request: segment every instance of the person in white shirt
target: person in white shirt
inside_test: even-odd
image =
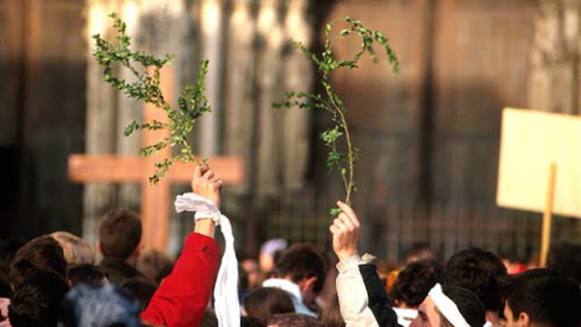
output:
[[[263,282],[263,287],[274,287],[282,289],[288,292],[292,298],[296,313],[304,314],[313,317],[320,317],[320,308],[316,301],[323,288],[326,275],[326,267],[324,259],[318,252],[308,245],[300,244],[292,246],[283,253],[275,265],[274,277]]]

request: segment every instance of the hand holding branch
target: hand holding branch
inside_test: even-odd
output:
[[[357,254],[357,245],[360,228],[360,224],[356,214],[350,206],[338,200],[337,204],[341,212],[333,222],[333,224],[329,228],[333,236],[333,249],[337,256],[342,261],[356,254]]]
[[[191,184],[192,192],[196,194],[204,197],[214,202],[218,208],[220,208],[221,196],[221,188],[223,184],[223,180],[217,177],[211,169],[205,164],[198,164],[195,169]],[[215,233],[215,223],[210,219],[200,219],[195,222],[195,227],[194,232],[205,235],[213,238]]]

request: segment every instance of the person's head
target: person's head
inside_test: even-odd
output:
[[[293,313],[287,314],[281,314],[273,316],[269,321],[267,326],[270,327],[324,327],[322,323],[316,319],[305,315]]]
[[[243,300],[244,311],[246,315],[257,319],[266,324],[271,317],[276,314],[291,313],[295,311],[292,299],[288,293],[278,288],[266,287],[264,288],[260,288],[250,292]]]
[[[256,260],[252,258],[247,258],[240,261],[241,268],[245,272],[247,281],[248,283],[247,287],[250,289],[254,289],[259,286],[259,282],[260,276],[259,271],[258,264]]]
[[[286,240],[282,239],[272,239],[265,242],[261,247],[259,257],[259,262],[260,268],[263,273],[270,273],[274,269],[276,261],[276,255],[287,248],[288,244]]]
[[[137,270],[139,271],[149,279],[156,282],[156,283],[160,283],[164,278],[168,276],[173,268],[173,261],[164,253],[158,250],[152,249],[146,251],[140,255],[137,264]]]
[[[64,257],[62,247],[51,237],[47,235],[35,238],[19,249],[13,259],[9,275],[10,283],[15,290],[29,277],[35,273],[41,271],[51,271],[56,273],[64,278],[66,275],[67,263]]]
[[[63,325],[65,327],[85,326],[104,327],[114,326],[135,327],[141,326],[139,315],[139,309],[136,301],[129,295],[124,292],[117,289],[111,284],[107,283],[103,287],[97,288],[81,284],[71,290],[65,297]]]
[[[436,284],[419,307],[416,319],[412,321],[410,327],[452,327],[461,324],[465,326],[466,322],[469,326],[478,327],[482,326],[486,323],[484,307],[476,295],[471,291],[461,287]],[[462,323],[453,320],[458,318],[464,321]],[[454,303],[452,307],[450,301]]]
[[[93,249],[90,244],[86,241],[70,233],[62,231],[58,231],[49,235],[52,237],[58,242],[63,249],[63,252],[68,264],[93,264],[95,260],[95,255]]]
[[[142,278],[133,278],[126,281],[122,283],[120,288],[124,290],[135,298],[138,302],[139,307],[140,311],[144,311],[157,289],[156,285]]]
[[[50,271],[41,271],[35,273],[25,280],[18,289],[14,292],[9,309],[9,318],[10,322],[13,327],[31,327],[38,326],[47,327],[56,326],[62,316],[62,310],[61,303],[65,296],[68,290],[68,286],[64,278],[60,275]]]
[[[579,283],[581,283],[581,244],[561,243],[551,247],[548,258],[547,266],[550,268],[561,271],[577,281]]]
[[[396,307],[405,308],[417,308],[423,301],[432,287],[437,283],[442,282],[444,271],[443,265],[436,261],[427,259],[413,262],[405,267],[398,275],[396,280],[391,290],[391,296],[395,303]]]
[[[315,301],[316,297],[322,290],[324,285],[326,273],[326,267],[324,258],[314,249],[310,245],[298,244],[292,246],[282,253],[275,267],[275,274],[280,278],[284,278],[296,283],[299,287],[303,296],[304,303],[311,303]]]
[[[137,259],[139,252],[139,248],[141,240],[142,230],[142,226],[138,216],[131,211],[123,209],[113,209],[106,214],[100,226],[99,233],[99,241],[98,246],[100,251],[104,257],[126,260],[131,257]]]
[[[503,290],[506,299],[506,303],[504,311],[507,327],[518,326],[546,326],[550,327],[565,326],[578,327],[581,323],[581,291],[578,283],[571,278],[560,272],[548,269],[534,269],[511,277]]]
[[[324,309],[322,315],[322,322],[325,327],[345,327],[346,325],[342,315],[340,309],[338,298],[336,294],[331,297],[330,301]]]
[[[406,265],[419,260],[424,260],[429,259],[434,260],[438,260],[438,256],[436,252],[432,249],[429,243],[418,242],[420,243],[415,243],[405,252],[404,261]]]
[[[71,288],[73,288],[79,284],[85,284],[89,286],[96,287],[102,287],[107,281],[107,277],[105,273],[97,266],[90,264],[79,264],[77,265],[73,265],[68,267],[67,277],[69,281]]]
[[[446,264],[445,269],[444,282],[448,285],[462,287],[473,291],[479,298],[483,304],[486,311],[498,315],[502,308],[501,284],[507,276],[506,268],[499,257],[491,252],[477,248],[470,248],[458,252],[451,257]]]

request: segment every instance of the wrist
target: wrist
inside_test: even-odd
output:
[[[215,229],[216,229],[214,221],[210,218],[203,218],[195,220],[194,232],[197,233],[213,238],[214,238],[215,234]]]
[[[357,251],[353,249],[349,249],[351,250],[346,250],[337,252],[336,254],[338,258],[340,261],[344,261],[349,258],[357,255]]]

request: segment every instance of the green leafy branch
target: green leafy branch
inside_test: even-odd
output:
[[[286,92],[283,101],[273,104],[273,108],[284,109],[295,107],[312,111],[321,110],[330,114],[333,126],[321,133],[320,137],[324,144],[329,150],[326,161],[326,166],[329,171],[335,169],[339,172],[345,191],[345,203],[350,204],[352,195],[357,189],[355,178],[355,163],[357,159],[358,150],[353,144],[348,122],[346,117],[347,109],[341,99],[335,91],[331,84],[330,77],[333,72],[340,69],[346,69],[350,70],[358,68],[359,61],[365,54],[369,55],[374,62],[378,62],[375,45],[380,46],[387,56],[387,63],[391,65],[394,72],[399,72],[399,61],[388,40],[381,32],[366,28],[360,21],[345,16],[344,21],[347,26],[336,34],[332,36],[334,22],[327,24],[324,31],[325,41],[321,54],[317,54],[306,48],[302,43],[292,40],[293,46],[303,52],[314,64],[319,74],[323,92],[319,94],[308,92],[298,92],[292,91]],[[333,50],[334,43],[339,40],[351,37],[358,37],[361,41],[358,51],[347,59],[337,59]],[[337,207],[330,210],[331,216],[336,216],[340,211]]]
[[[159,57],[140,51],[134,51],[130,49],[131,39],[126,33],[127,25],[113,12],[110,16],[114,22],[113,26],[116,32],[116,43],[114,44],[104,39],[98,34],[93,36],[96,46],[93,54],[97,61],[103,68],[104,81],[130,98],[151,105],[166,112],[168,119],[167,123],[155,120],[141,123],[134,121],[124,128],[124,135],[128,136],[139,130],[155,130],[166,129],[170,130],[170,135],[153,144],[141,148],[139,152],[140,156],[150,156],[168,147],[178,149],[178,154],[155,164],[156,170],[153,176],[149,177],[150,183],[156,184],[167,172],[175,161],[188,162],[199,161],[192,153],[191,147],[187,139],[196,121],[203,113],[211,111],[205,93],[205,78],[208,68],[208,59],[201,60],[199,72],[195,85],[186,86],[178,98],[177,109],[173,108],[169,101],[164,96],[161,86],[161,69],[172,60],[172,56],[167,55]],[[134,81],[130,82],[117,76],[114,69],[119,66],[124,67],[135,77]]]

